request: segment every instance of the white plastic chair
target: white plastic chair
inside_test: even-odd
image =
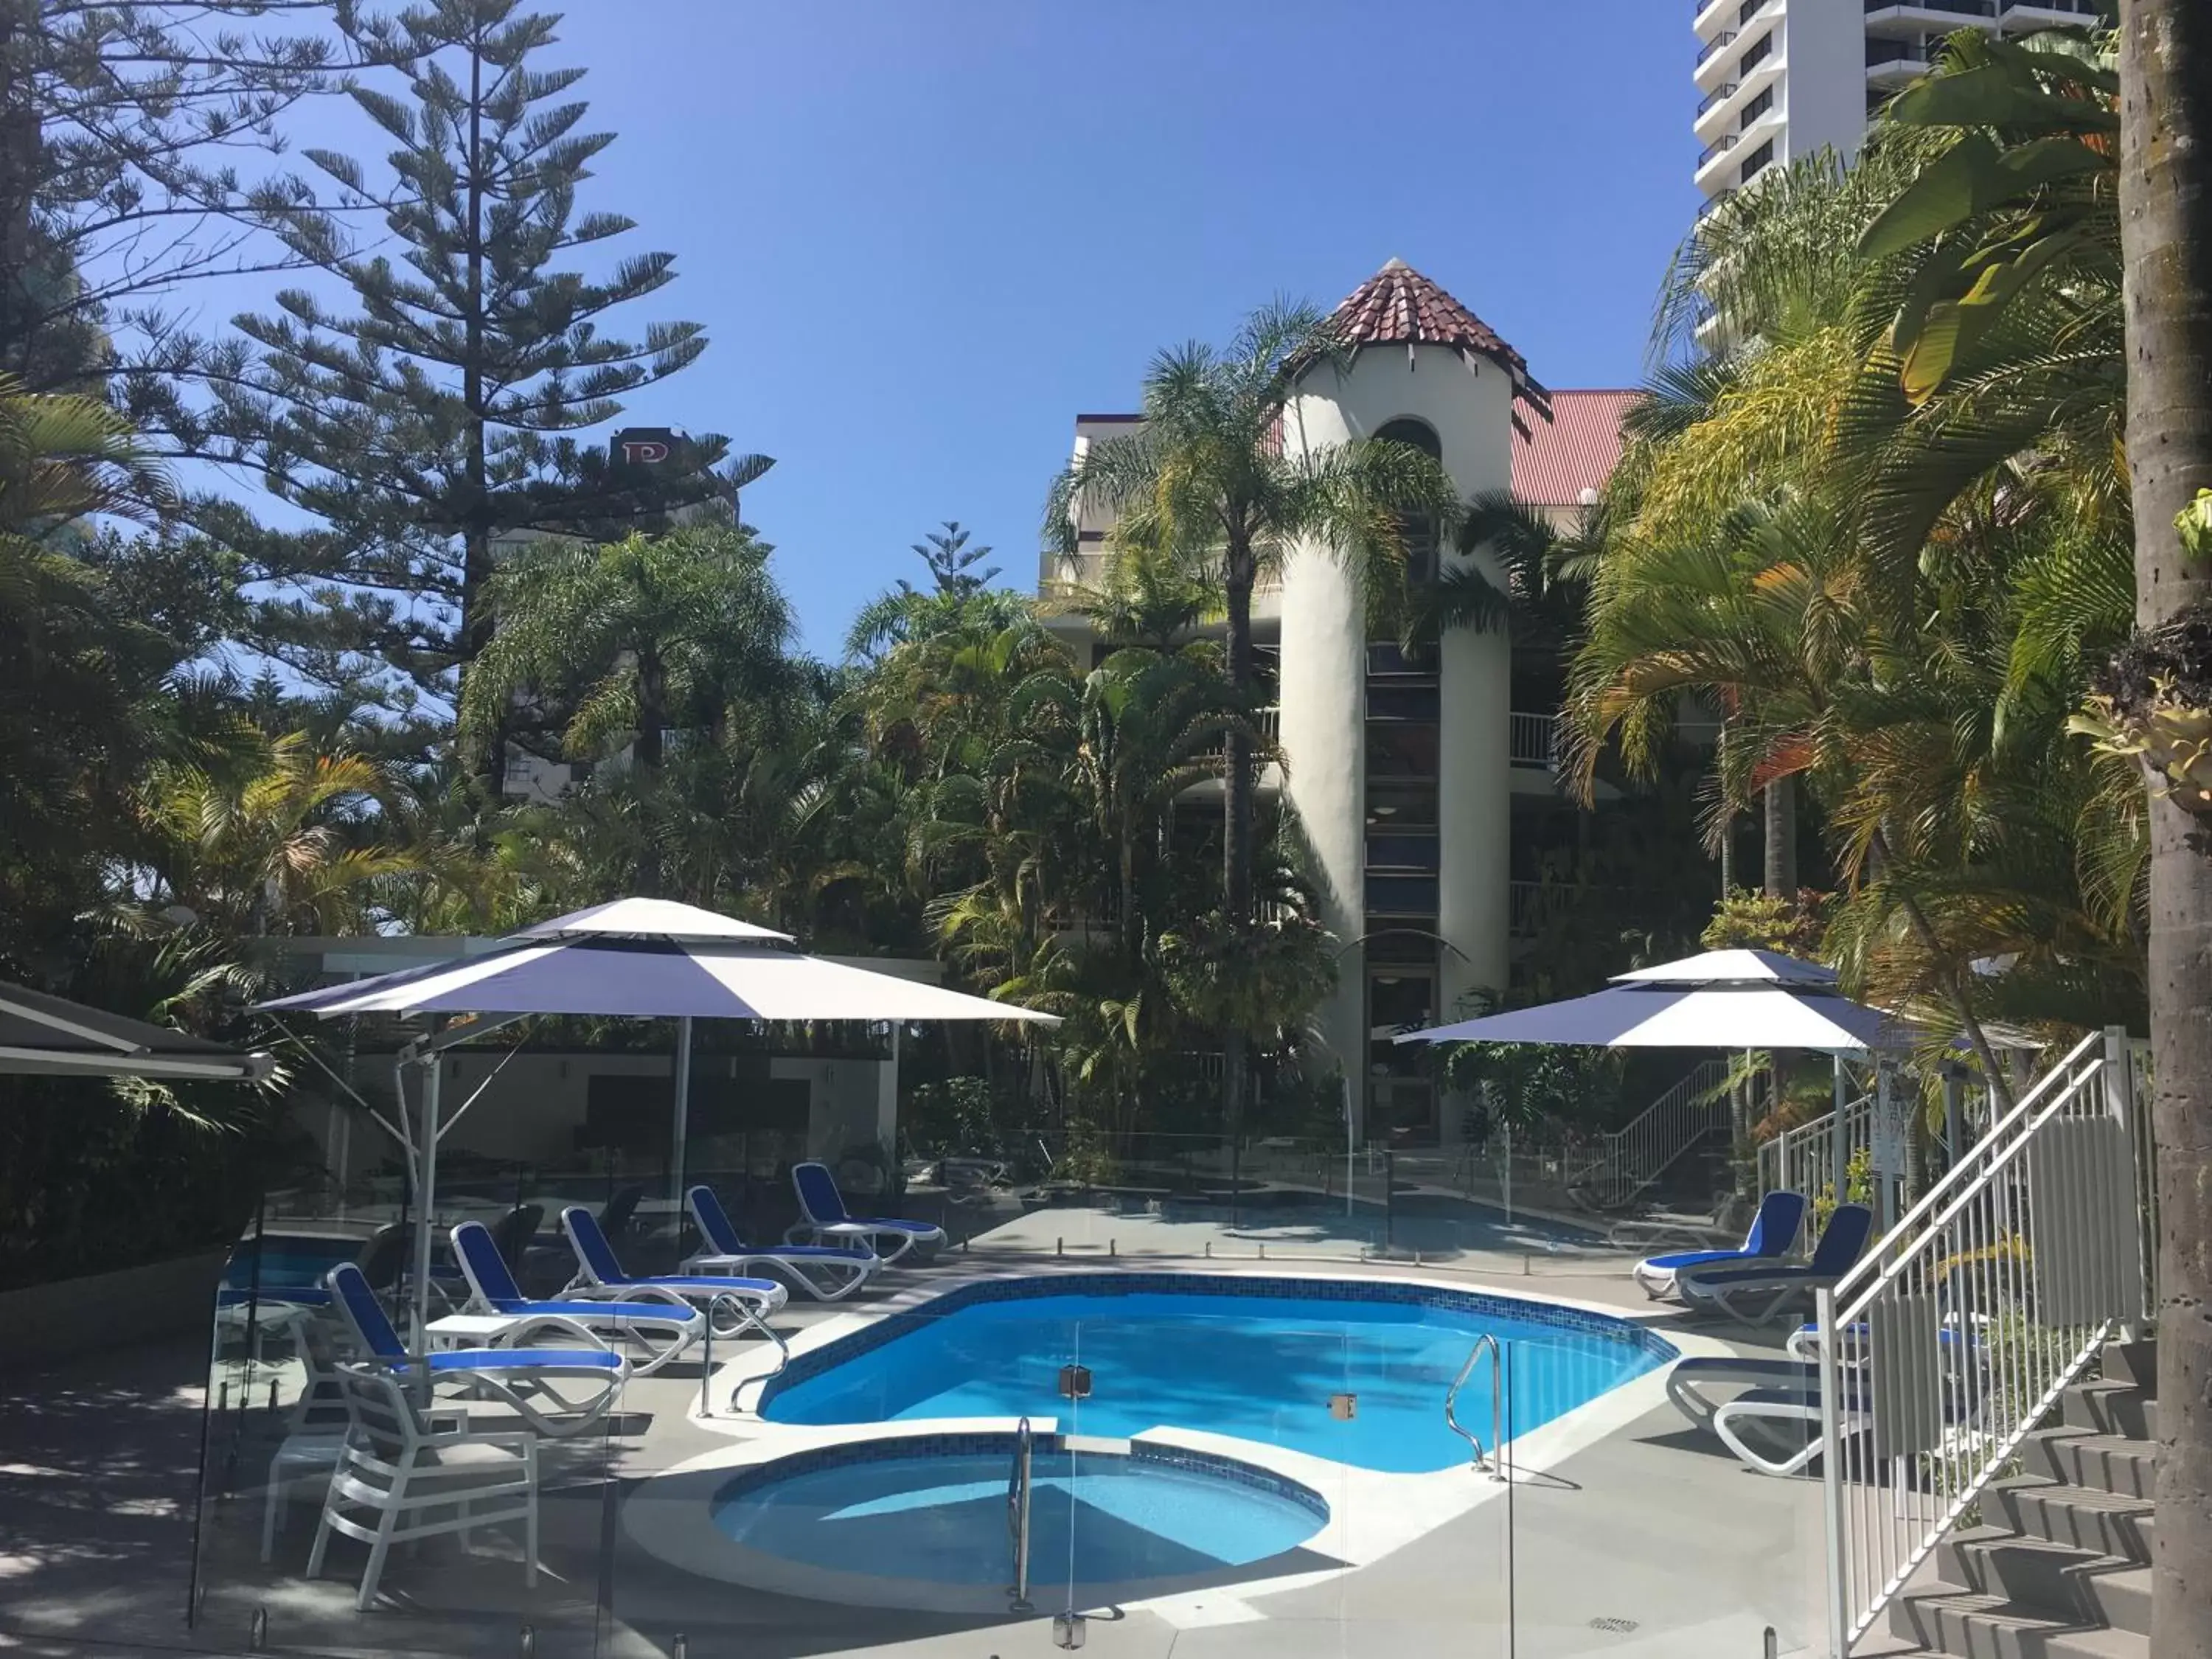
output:
[[[356,1603],[360,1611],[369,1609],[392,1545],[453,1532],[466,1536],[474,1528],[519,1521],[523,1524],[526,1586],[535,1589],[538,1570],[538,1437],[529,1431],[473,1432],[465,1420],[434,1422],[416,1409],[398,1379],[387,1371],[344,1364],[337,1370],[351,1421],[331,1478],[306,1575],[318,1577],[333,1532],[371,1545]]]

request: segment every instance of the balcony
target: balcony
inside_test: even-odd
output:
[[[1984,20],[1994,22],[1998,15],[1997,0],[1864,0],[1864,15],[1876,27],[1893,25],[1912,27],[1960,26],[1953,19]]]
[[[1710,163],[1735,147],[1739,140],[1739,135],[1735,133],[1725,133],[1700,150],[1695,167],[1701,173]]]
[[[1701,118],[1715,106],[1734,95],[1740,89],[1741,82],[1728,82],[1721,84],[1701,100],[1697,107],[1697,115]]]
[[[1888,39],[1869,38],[1865,44],[1866,76],[1869,86],[1886,88],[1903,85],[1930,71],[1933,49],[1924,39]]]
[[[1702,45],[1696,57],[1695,64],[1701,67],[1717,52],[1730,46],[1739,38],[1740,31],[1732,29],[1723,32],[1711,40]]]
[[[1556,771],[1559,747],[1558,738],[1559,717],[1555,714],[1516,712],[1509,714],[1509,761],[1512,767]]]
[[[2095,0],[2007,0],[2001,15],[2002,26],[2009,32],[2024,33],[2044,28],[2093,23],[2100,16]]]

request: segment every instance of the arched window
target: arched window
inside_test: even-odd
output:
[[[1437,539],[1433,524],[1424,515],[1410,518],[1402,529],[1407,548],[1408,580],[1413,583],[1433,580],[1437,570]],[[1397,417],[1382,425],[1375,434],[1377,441],[1402,443],[1418,450],[1441,465],[1441,441],[1436,431],[1427,422],[1413,417]]]

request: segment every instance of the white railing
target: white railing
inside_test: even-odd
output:
[[[1555,714],[1514,711],[1509,714],[1509,762],[1513,766],[1556,770],[1559,719]]]
[[[1833,1187],[1838,1162],[1835,1145],[1838,1113],[1833,1111],[1784,1131],[1757,1148],[1758,1187],[1760,1193],[1787,1189],[1812,1198]],[[1842,1162],[1845,1164],[1872,1145],[1875,1100],[1870,1093],[1846,1102],[1842,1111],[1845,1144]]]
[[[1832,1651],[1846,1655],[1948,1531],[1962,1519],[2115,1334],[2142,1317],[2145,1290],[2139,1243],[2136,1099],[2107,1056],[2127,1049],[2124,1036],[2091,1036],[2062,1058],[2025,1097],[1960,1156],[1833,1291],[1819,1292],[1817,1326]]]
[[[1692,1147],[1717,1130],[1727,1128],[1729,1104],[1724,1087],[1729,1070],[1725,1060],[1705,1060],[1666,1091],[1627,1125],[1602,1137],[1596,1155],[1572,1178],[1573,1188],[1594,1189],[1601,1206],[1624,1204],[1640,1194]]]

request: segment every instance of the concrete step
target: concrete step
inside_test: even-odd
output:
[[[2021,1613],[2147,1635],[2148,1626],[2148,1570],[2124,1559],[2100,1555],[2037,1539],[2021,1538],[2000,1527],[1960,1529],[1938,1547],[1936,1571],[1942,1581],[1972,1593],[2002,1598]]]
[[[2101,1372],[2104,1381],[2130,1384],[2142,1389],[2147,1398],[2156,1398],[2156,1341],[2148,1340],[2129,1342],[2112,1342],[2105,1346],[2101,1359]]]
[[[2022,1535],[2142,1565],[2149,1562],[2148,1541],[2139,1523],[2149,1516],[2152,1505],[2144,1499],[2054,1482],[2034,1475],[1993,1482],[1984,1494],[1983,1512]]]
[[[2146,1500],[2154,1497],[2156,1467],[2156,1443],[2076,1430],[2054,1430],[2033,1434],[2022,1443],[2021,1454],[2025,1472],[2056,1481]]]
[[[2131,1383],[2118,1382],[2099,1382],[2074,1384],[2064,1392],[2062,1419],[2066,1425],[2142,1440],[2157,1440],[2157,1402]]]
[[[2149,1659],[2148,1638],[2130,1632],[2094,1628],[2075,1620],[2039,1617],[2018,1611],[2002,1596],[1986,1595],[1954,1586],[1940,1586],[1901,1598],[1890,1606],[1891,1633],[1917,1643],[1927,1651],[1962,1659]]]

